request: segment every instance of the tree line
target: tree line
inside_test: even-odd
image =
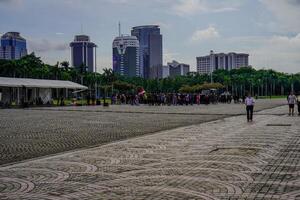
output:
[[[138,77],[127,77],[114,73],[112,69],[105,68],[102,73],[93,73],[85,71],[88,68],[83,65],[77,69],[72,67],[66,61],[52,65],[45,64],[41,59],[32,53],[18,60],[0,60],[0,76],[4,77],[27,78],[61,80],[69,80],[89,87],[90,91],[101,90],[106,90],[110,93],[125,92],[123,93],[136,92],[137,88],[143,88],[148,92],[161,92],[168,93],[184,91],[197,92],[206,84],[212,81],[219,84],[218,87],[222,86],[227,90],[236,95],[243,95],[247,92],[260,96],[285,95],[291,91],[300,92],[300,73],[292,74],[278,72],[271,69],[261,69],[257,70],[251,67],[236,69],[230,71],[224,70],[216,70],[211,76],[207,74],[201,74],[192,72],[185,76],[181,76],[158,79],[146,79]]]

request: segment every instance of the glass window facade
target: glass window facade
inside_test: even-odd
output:
[[[138,38],[140,46],[140,56],[139,54],[140,62],[140,72],[144,78],[159,78],[163,74],[159,72],[162,70],[162,55],[163,53],[162,48],[163,50],[162,41],[162,35],[160,34],[160,30],[159,26],[154,25],[150,25],[148,26],[143,26],[133,27],[133,28],[130,35],[135,36]]]
[[[9,32],[5,34],[1,37],[0,60],[1,59],[9,59],[7,60],[19,59],[26,55],[27,55],[27,53],[26,40],[20,36],[20,33],[16,32]]]

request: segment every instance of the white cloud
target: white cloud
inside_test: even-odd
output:
[[[97,56],[97,71],[101,73],[102,73],[104,68],[112,68],[112,56],[109,55],[99,54]]]
[[[216,28],[212,26],[210,26],[206,29],[202,30],[196,30],[191,37],[191,39],[190,39],[192,42],[199,41],[211,40],[212,39],[219,38],[220,36],[220,35]]]
[[[223,12],[234,11],[238,10],[239,7],[241,2],[236,1],[234,0],[226,1],[225,3],[220,1],[215,1],[209,0],[211,1],[205,0],[177,0],[177,1],[172,7],[173,12],[178,15],[182,16],[191,15],[202,13],[210,13]]]
[[[179,54],[180,53],[172,52],[168,49],[164,49],[163,52],[163,63],[165,64],[174,60],[177,60],[177,58],[176,58]]]
[[[262,68],[270,68],[274,69],[278,71],[289,72],[294,72],[292,73],[300,72],[300,58],[299,54],[300,50],[300,33],[292,37],[283,36],[279,35],[274,35],[270,37],[245,37],[231,38],[227,40],[228,47],[234,43],[236,47],[237,46],[239,51],[243,51],[250,54],[250,64],[255,67]]]
[[[171,23],[161,22],[163,21],[158,21],[150,24],[156,24],[160,26],[161,28],[166,29],[171,29],[173,27]]]
[[[300,50],[300,33],[292,36],[280,35],[275,34],[270,36],[250,36],[228,37],[230,38],[222,37],[214,48],[210,42],[210,47],[214,49],[217,52],[222,52],[226,53],[228,52],[249,53],[249,64],[258,69],[263,68],[273,69],[278,71],[290,73],[296,73],[300,72],[300,58],[299,54]],[[199,49],[199,51],[203,52],[205,51],[201,51],[208,46]],[[205,52],[201,55],[206,55]],[[200,54],[195,56],[201,56]]]
[[[272,12],[275,17],[277,21],[277,25],[282,31],[283,32],[289,31],[294,32],[300,32],[300,25],[299,21],[300,17],[300,1],[298,0],[275,0],[277,1],[271,0],[260,0],[261,3],[264,4],[266,8]]]
[[[46,39],[28,39],[28,48],[30,51],[37,52],[41,52],[58,51],[64,51],[69,50],[69,46],[68,43],[63,43],[50,41]]]
[[[21,3],[21,0],[0,0],[0,3],[13,4],[17,4]]]

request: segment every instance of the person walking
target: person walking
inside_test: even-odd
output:
[[[297,99],[293,92],[291,92],[289,96],[288,95],[287,99],[289,106],[289,116],[292,116],[290,115],[294,116],[294,109],[296,102],[297,104]]]
[[[252,123],[253,119],[253,113],[255,101],[253,97],[252,97],[250,93],[249,93],[247,97],[245,98],[245,102],[247,114],[247,121],[249,122],[251,121]]]
[[[196,101],[197,105],[200,105],[200,97],[201,99],[200,94],[197,94],[196,97]]]
[[[298,94],[297,99],[298,115],[299,117],[300,115],[300,94]]]

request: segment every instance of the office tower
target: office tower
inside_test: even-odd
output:
[[[136,36],[139,42],[140,48],[139,58],[140,60],[140,70],[141,76],[148,79],[149,78],[161,78],[162,76],[162,61],[163,57],[162,44],[162,35],[160,34],[160,30],[159,26],[155,25],[148,25],[144,26],[141,26],[133,27],[131,33],[132,36]]]
[[[89,36],[85,35],[76,35],[73,42],[70,43],[71,51],[71,65],[80,70],[83,70],[83,67],[86,67],[85,71],[91,72],[95,72],[97,71],[96,66],[97,65],[96,58],[96,51],[97,45],[91,42]]]
[[[121,75],[129,76],[130,77],[140,76],[139,55],[139,42],[135,36],[130,36],[122,35],[120,36],[115,38],[113,42],[112,49],[113,47],[113,70]]]
[[[173,63],[168,63],[167,65],[169,68],[169,76],[171,77],[182,76],[186,76],[190,71],[190,66],[188,64],[180,63],[176,61],[171,62]]]
[[[0,57],[0,59],[5,59],[10,60],[19,59],[27,55],[26,40],[22,37],[21,37],[19,32],[6,32],[1,38]]]
[[[248,67],[249,65],[249,54],[229,52],[228,54],[222,53],[215,54],[212,50],[209,55],[195,58],[197,59],[197,72],[198,72],[202,74],[208,74],[218,69],[222,69],[227,70],[237,69],[243,67]]]
[[[163,65],[162,70],[162,78],[166,78],[170,76],[170,72],[169,67],[168,65]]]

